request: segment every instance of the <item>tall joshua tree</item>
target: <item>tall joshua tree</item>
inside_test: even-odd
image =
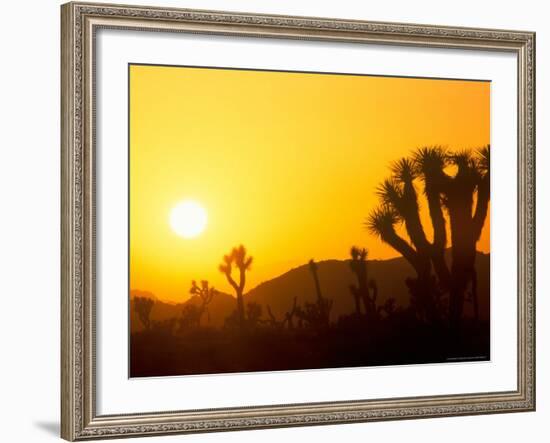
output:
[[[427,202],[433,229],[433,241],[431,245],[431,256],[435,271],[443,288],[447,289],[449,288],[451,276],[445,261],[445,249],[447,245],[447,232],[443,206],[443,196],[442,191],[446,185],[448,176],[444,171],[447,164],[447,154],[444,149],[437,147],[421,148],[416,151],[413,158],[417,167],[417,171],[424,184],[424,192]]]
[[[362,302],[367,318],[372,314],[371,298],[370,297],[368,284],[367,263],[368,251],[364,248],[360,248],[353,246],[350,251],[351,259],[349,264],[352,271],[355,275],[357,280],[357,285],[350,285],[350,290],[354,298],[355,304],[356,312],[359,316],[361,313],[361,302]]]
[[[318,275],[318,266],[312,258],[309,262],[309,268],[314,280],[317,298],[316,306],[316,310],[318,315],[319,326],[323,327],[327,327],[329,325],[329,321],[330,311],[332,307],[332,300],[324,298],[322,295],[321,288]]]
[[[452,153],[438,147],[419,148],[411,158],[405,158],[393,164],[391,177],[382,183],[378,189],[381,205],[371,212],[367,220],[367,227],[406,258],[417,272],[417,281],[409,286],[418,289],[424,299],[433,288],[432,265],[437,277],[439,288],[450,295],[448,316],[452,328],[458,331],[462,315],[465,293],[468,285],[472,285],[472,293],[477,304],[475,265],[476,247],[488,212],[490,175],[489,145],[474,153],[467,151]],[[432,242],[428,241],[420,219],[417,187],[419,182],[424,184],[423,192],[426,198],[434,234]],[[452,250],[451,254],[452,260],[450,270],[443,256],[447,245],[447,218],[450,226]],[[397,223],[404,224],[409,241],[401,237],[396,230]]]
[[[239,324],[241,328],[245,326],[245,311],[243,297],[243,293],[246,281],[246,272],[250,269],[253,259],[251,256],[247,256],[246,248],[242,245],[238,247],[233,248],[231,252],[223,257],[223,261],[219,266],[219,270],[225,275],[227,280],[234,290],[237,298],[237,312]],[[239,283],[236,282],[232,276],[233,267],[237,267],[239,274]]]
[[[312,259],[308,262],[309,268],[314,280],[317,298],[318,301],[323,299],[319,280],[318,273],[318,267],[314,260]]]
[[[202,280],[200,287],[194,279],[191,285],[190,294],[196,295],[200,298],[201,302],[199,309],[198,326],[200,326],[200,320],[205,311],[207,314],[208,321],[210,321],[210,315],[208,309],[208,307],[214,297],[218,292],[214,287],[210,287],[208,280]]]

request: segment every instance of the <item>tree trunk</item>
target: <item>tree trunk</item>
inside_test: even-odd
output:
[[[319,303],[322,301],[322,295],[319,281],[318,277],[317,272],[313,272],[313,276],[315,284],[317,299]]]
[[[476,252],[475,245],[475,241],[471,216],[471,205],[460,205],[459,207],[450,208],[452,248],[451,285],[450,291],[449,316],[451,329],[458,334],[460,330],[463,311],[465,294],[468,284],[471,279],[471,273],[475,265],[475,256]]]
[[[245,323],[245,312],[244,307],[243,296],[242,291],[238,291],[237,294],[237,304],[238,312],[239,324],[241,328],[244,327]]]

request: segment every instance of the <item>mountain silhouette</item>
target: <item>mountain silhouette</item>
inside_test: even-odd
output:
[[[304,264],[270,280],[263,282],[244,295],[244,303],[255,302],[262,306],[264,320],[267,316],[267,305],[278,319],[282,319],[285,313],[291,309],[295,296],[300,306],[307,302],[315,302],[316,297],[314,282],[308,264]],[[376,280],[378,291],[377,305],[382,305],[388,298],[394,298],[397,307],[407,307],[410,302],[410,295],[404,280],[415,277],[415,273],[410,264],[403,257],[385,260],[368,260],[368,278]],[[328,260],[317,262],[319,279],[324,297],[332,299],[334,304],[329,318],[334,323],[340,316],[354,313],[354,301],[348,286],[356,282],[350,267],[350,260]],[[150,317],[152,321],[161,321],[173,318],[179,318],[186,304],[200,304],[200,297],[194,296],[183,303],[172,304],[161,301],[150,292],[132,290],[130,296],[131,331],[136,332],[144,328],[133,308],[133,298],[137,296],[152,298],[155,302]],[[229,294],[218,292],[208,307],[208,312],[203,315],[201,322],[202,326],[222,327],[225,320],[236,308],[236,298]],[[476,259],[476,268],[478,279],[479,313],[480,319],[485,321],[489,320],[490,255],[478,252]],[[472,304],[467,302],[465,312],[466,317],[474,314]]]
[[[132,332],[138,332],[145,328],[134,309],[134,297],[144,297],[149,298],[155,301],[150,314],[151,321],[155,322],[159,322],[173,318],[180,318],[184,307],[188,304],[195,304],[200,307],[201,302],[200,298],[196,295],[182,303],[171,303],[159,300],[153,293],[145,291],[133,290],[130,293],[130,323]],[[202,326],[208,326],[219,327],[223,326],[226,317],[230,315],[235,308],[236,300],[233,296],[225,293],[219,292],[214,297],[208,307],[208,311],[204,313],[201,323]]]
[[[159,299],[151,292],[143,290],[135,289],[134,289],[130,291],[130,299],[131,299],[139,297],[148,298],[154,301],[158,301]]]
[[[275,316],[280,317],[287,311],[291,309],[294,297],[298,297],[298,303],[302,305],[304,301],[314,302],[316,297],[314,283],[307,263],[285,273],[271,280],[261,283],[245,295],[245,303],[256,302],[263,306],[269,305]],[[324,297],[333,299],[333,307],[331,313],[331,321],[336,321],[340,315],[354,313],[354,301],[349,289],[349,285],[355,283],[355,277],[352,272],[349,264],[351,260],[328,260],[317,262],[319,279]],[[414,270],[403,257],[385,260],[368,260],[368,278],[376,280],[378,287],[378,305],[382,304],[389,298],[394,297],[397,306],[405,307],[409,305],[410,296],[405,283],[406,278],[415,276]],[[485,320],[489,319],[489,291],[490,281],[489,277],[490,255],[477,252],[476,267],[478,278],[478,287],[480,310],[480,319]],[[466,315],[471,315],[471,306],[467,306]]]

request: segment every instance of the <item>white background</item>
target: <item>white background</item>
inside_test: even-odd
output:
[[[14,2],[3,6],[3,24],[1,28],[0,105],[1,136],[0,184],[2,204],[0,219],[0,249],[2,289],[0,396],[3,441],[54,441],[58,433],[59,400],[59,16],[58,1]],[[307,439],[326,441],[337,439],[348,441],[382,440],[435,441],[480,441],[485,438],[500,441],[546,441],[542,433],[547,430],[550,408],[549,383],[545,377],[550,371],[549,355],[543,351],[549,347],[550,328],[543,318],[550,304],[546,295],[550,288],[543,267],[548,261],[549,233],[540,227],[538,234],[538,324],[537,331],[538,411],[534,413],[423,420],[201,435],[197,436],[156,438],[142,441],[181,441],[209,442],[226,441],[270,441]],[[538,165],[549,164],[550,154],[543,147],[550,143],[549,126],[541,124],[550,118],[550,87],[542,80],[550,77],[548,50],[550,39],[544,2],[524,1],[520,3],[462,1],[458,4],[422,1],[370,2],[366,3],[340,0],[327,2],[269,1],[158,1],[159,5],[363,19],[533,30],[537,32],[537,51]],[[548,222],[549,202],[544,203],[544,189],[550,189],[550,176],[540,173],[537,178],[538,196],[538,225],[544,227]]]

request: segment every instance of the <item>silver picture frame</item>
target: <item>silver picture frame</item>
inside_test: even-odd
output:
[[[62,265],[61,324],[61,436],[70,441],[103,438],[141,436],[344,423],[528,411],[535,410],[535,34],[531,32],[317,18],[298,17],[72,2],[61,6],[62,145],[61,212]],[[95,75],[94,66],[95,34],[100,28],[195,33],[237,36],[378,44],[434,48],[455,48],[510,52],[517,55],[518,65],[517,105],[518,121],[517,153],[518,213],[517,363],[517,389],[513,391],[352,401],[343,401],[180,411],[160,411],[143,414],[97,415],[96,410],[95,329],[96,320],[95,303],[95,200]]]

